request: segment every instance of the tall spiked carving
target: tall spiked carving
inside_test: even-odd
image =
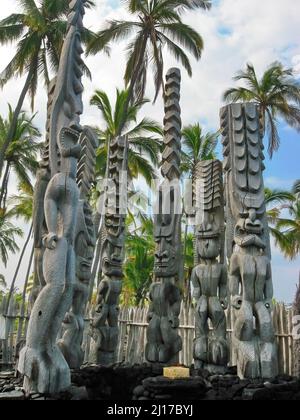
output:
[[[71,306],[75,281],[75,257],[74,246],[79,200],[79,191],[76,180],[78,158],[80,157],[81,146],[78,142],[82,129],[80,125],[80,116],[82,112],[82,97],[83,87],[81,82],[83,62],[81,58],[82,51],[81,38],[82,21],[84,13],[84,0],[71,0],[67,34],[63,46],[52,104],[49,131],[49,152],[51,179],[46,189],[44,202],[46,229],[46,234],[44,238],[45,250],[43,257],[43,274],[46,285],[38,296],[33,308],[28,329],[26,344],[20,355],[19,369],[25,376],[24,387],[26,392],[53,393],[66,389],[70,384],[70,371],[68,365],[56,343],[57,336],[66,313]],[[57,148],[59,149],[60,161],[59,161]]]
[[[164,147],[161,171],[164,179],[159,189],[158,207],[156,211],[154,226],[154,234],[156,243],[155,264],[154,270],[155,280],[151,288],[150,295],[151,301],[148,316],[149,325],[147,335],[146,357],[149,362],[171,365],[178,363],[179,353],[182,348],[182,341],[178,333],[181,302],[180,280],[182,268],[181,229],[181,204],[180,183],[181,129],[180,88],[181,75],[179,69],[172,69],[167,72],[166,83],[164,131]]]
[[[126,205],[127,182],[124,178],[127,171],[127,153],[128,143],[126,137],[119,137],[111,141],[110,146],[108,164],[108,182],[105,193],[105,216],[101,234],[102,238],[102,253],[101,257],[102,279],[98,287],[97,300],[94,317],[91,325],[92,345],[91,343],[90,362],[108,365],[115,362],[116,352],[119,334],[118,324],[119,306],[119,300],[122,287],[125,234]]]
[[[84,360],[84,353],[82,346],[84,331],[84,319],[86,306],[89,294],[89,288],[95,245],[96,241],[92,210],[88,201],[90,190],[95,177],[96,151],[98,141],[93,132],[89,127],[84,127],[83,131],[80,137],[79,143],[81,147],[81,156],[78,164],[77,177],[77,182],[80,193],[80,198],[77,216],[75,240],[76,272],[76,282],[73,289],[73,298],[71,310],[66,315],[63,324],[63,337],[58,343],[63,354],[71,369],[80,368]]]
[[[30,295],[30,305],[32,310],[34,303],[43,287],[46,285],[43,272],[43,260],[45,249],[43,238],[47,234],[47,229],[45,220],[44,203],[45,195],[50,179],[50,169],[49,152],[50,139],[49,137],[51,113],[54,94],[56,82],[56,78],[50,82],[48,93],[47,115],[46,130],[46,135],[45,142],[41,154],[41,159],[39,163],[39,168],[37,172],[35,188],[34,187],[33,218],[34,244],[34,281],[33,288]]]
[[[238,366],[238,372],[241,377],[254,378],[269,378],[275,376],[277,372],[277,353],[271,315],[273,292],[269,244],[269,235],[266,214],[263,175],[264,166],[263,159],[262,127],[259,116],[259,108],[254,104],[233,104],[221,109],[221,124],[223,136],[224,156],[225,160],[224,164],[226,184],[227,252],[230,259],[229,279],[232,303],[235,310],[235,318],[233,336],[233,344]],[[256,323],[256,329],[253,320],[254,316]]]
[[[195,367],[209,370],[215,373],[223,373],[227,366],[228,360],[228,345],[226,337],[226,319],[224,310],[227,309],[227,271],[224,265],[224,210],[222,165],[219,160],[201,162],[196,166],[194,192],[195,196],[196,220],[199,224],[196,225],[196,241],[195,252],[198,262],[192,273],[191,279],[194,289],[194,297],[197,302],[195,321],[196,325],[196,337],[194,343],[194,351]],[[209,319],[212,324],[212,331],[209,331]]]

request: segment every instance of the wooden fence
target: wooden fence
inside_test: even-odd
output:
[[[117,351],[117,358],[118,362],[125,362],[131,364],[140,364],[146,361],[144,353],[146,342],[147,318],[147,308],[127,308],[123,307],[120,312],[120,330],[119,343]],[[0,368],[13,368],[18,354],[19,348],[23,345],[26,334],[28,322],[28,316],[25,315],[21,305],[14,301],[10,306],[8,318],[3,316],[3,310],[5,302],[0,305]],[[273,314],[273,319],[279,352],[279,372],[282,374],[292,374],[293,370],[293,348],[292,325],[292,310],[283,304],[276,304]],[[183,306],[180,317],[180,332],[183,342],[183,349],[180,355],[180,364],[190,366],[193,362],[194,318],[194,308],[191,306]],[[89,326],[89,321],[87,318],[84,339],[85,361],[88,362],[88,357],[90,345]],[[232,328],[229,312],[227,316],[228,332],[228,339],[231,340]]]
[[[135,363],[139,364],[145,362],[145,357],[144,352],[146,341],[147,319],[147,308],[122,308],[120,315],[120,338],[118,350],[118,361],[125,361],[129,363]],[[292,309],[288,308],[283,304],[276,304],[273,314],[273,319],[275,332],[278,345],[279,363],[279,370],[280,374],[293,374],[293,356],[292,315]],[[180,327],[179,331],[183,341],[183,349],[180,355],[180,364],[190,367],[193,362],[193,342],[195,334],[195,327],[194,329],[195,317],[194,308],[185,306],[182,309],[180,316]],[[229,312],[227,315],[228,336],[229,342],[231,339],[232,331],[231,318]]]

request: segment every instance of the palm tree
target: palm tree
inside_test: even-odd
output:
[[[197,124],[191,125],[184,128],[182,132],[183,139],[182,146],[183,144],[182,159],[182,169],[183,173],[188,173],[192,177],[193,177],[196,166],[199,162],[207,160],[211,160],[216,158],[216,148],[218,143],[218,139],[219,133],[217,132],[215,133],[209,132],[205,134],[202,128],[198,122]]]
[[[276,224],[278,221],[283,208],[287,205],[289,205],[295,200],[295,196],[292,192],[281,190],[265,188],[265,202],[267,209],[267,215],[269,224],[272,225]]]
[[[67,26],[66,15],[69,9],[69,0],[62,0],[58,1],[48,0],[40,0],[38,6],[36,0],[17,0],[21,8],[21,13],[15,13],[0,21],[0,44],[3,45],[17,41],[17,48],[16,53],[10,62],[0,75],[0,83],[3,87],[8,81],[17,76],[22,76],[27,73],[26,80],[18,101],[6,140],[2,144],[0,150],[0,176],[2,172],[6,151],[10,143],[14,138],[18,118],[22,108],[27,93],[30,93],[32,109],[34,108],[34,100],[37,89],[39,75],[43,75],[47,86],[50,79],[50,69],[57,70],[62,44],[66,32]],[[84,43],[89,42],[94,35],[90,30],[84,28],[82,35]],[[92,0],[89,0],[85,2],[85,7],[90,7],[94,4]],[[87,68],[84,69],[89,74]]]
[[[8,298],[6,304],[6,314],[9,307],[10,301],[14,293],[15,285],[21,266],[23,260],[25,255],[26,250],[30,242],[32,236],[33,228],[32,220],[33,208],[33,195],[34,191],[31,185],[23,182],[19,184],[18,189],[18,194],[14,195],[9,198],[9,204],[13,206],[9,211],[9,217],[17,219],[21,218],[26,224],[30,223],[30,227],[24,244],[20,254],[18,260],[13,278],[11,283]],[[33,250],[29,260],[29,265],[28,272],[30,269],[32,264],[32,260]],[[27,272],[26,280],[30,273]]]
[[[277,127],[278,117],[283,119],[288,125],[300,131],[300,82],[294,77],[292,69],[286,68],[279,62],[275,62],[266,70],[261,79],[259,79],[253,65],[248,63],[246,69],[239,72],[233,80],[245,82],[245,86],[240,86],[236,88],[230,88],[224,94],[224,100],[230,102],[253,102],[259,105],[265,133],[268,133],[269,141],[269,153],[272,158],[274,151],[278,150],[280,143],[280,139]]]
[[[275,243],[281,251],[285,257],[291,260],[295,259],[300,253],[300,202],[292,192],[266,189],[265,191],[268,220],[271,234],[275,240]]]
[[[23,233],[21,229],[15,226],[10,220],[11,215],[3,210],[0,209],[0,259],[3,263],[6,268],[7,264],[9,251],[14,254],[19,250],[19,248],[16,242],[16,237],[22,237]]]
[[[123,302],[126,304],[130,303],[137,306],[144,303],[152,283],[154,262],[155,243],[153,236],[153,219],[140,214],[139,223],[139,227],[135,227],[132,231],[128,233],[126,240],[126,257],[124,267],[125,279],[124,277]]]
[[[34,116],[30,118],[24,111],[19,116],[13,140],[6,151],[5,158],[6,165],[2,180],[0,199],[0,207],[5,209],[7,196],[9,180],[12,171],[16,175],[18,182],[32,187],[31,182],[30,175],[34,175],[38,166],[37,159],[37,153],[43,145],[37,141],[41,135],[37,127],[33,124]],[[6,140],[14,115],[11,106],[9,106],[9,115],[7,120],[4,120],[0,115],[0,148]]]
[[[277,245],[282,251],[286,258],[293,260],[297,258],[300,254],[300,203],[298,200],[284,208],[289,212],[289,217],[280,217],[277,222],[275,230],[275,233],[273,229],[272,230]]]
[[[201,57],[203,46],[203,41],[199,33],[189,26],[183,23],[181,17],[183,12],[200,8],[206,10],[211,7],[211,0],[124,0],[129,13],[133,15],[135,20],[131,21],[123,21],[113,20],[108,22],[108,28],[99,31],[88,47],[88,53],[95,54],[101,51],[109,52],[111,43],[120,41],[131,36],[127,49],[127,61],[124,79],[129,92],[125,108],[125,110],[134,99],[140,101],[144,96],[149,65],[153,64],[155,91],[154,101],[156,100],[163,84],[164,59],[163,55],[164,47],[182,64],[190,76],[192,75],[192,68],[185,50],[191,53],[198,61]],[[121,123],[120,130],[123,128]]]
[[[106,172],[107,158],[107,154],[110,141],[116,137],[118,132],[127,137],[129,146],[128,157],[128,172],[131,179],[137,178],[141,174],[149,185],[155,174],[154,168],[158,166],[162,140],[163,131],[159,124],[148,118],[144,118],[138,122],[137,116],[143,106],[149,101],[144,99],[131,105],[126,109],[126,104],[129,93],[128,90],[117,90],[115,104],[113,108],[109,99],[105,92],[98,90],[91,99],[91,105],[96,106],[99,110],[104,123],[104,127],[98,130],[100,144],[97,153],[97,174],[104,177]],[[123,129],[120,128],[123,123]]]
[[[294,195],[295,193],[296,199],[298,199],[299,201],[300,197],[300,181],[299,179],[294,183],[292,191]]]
[[[152,180],[155,175],[155,169],[158,165],[162,141],[163,130],[156,122],[148,118],[144,118],[138,122],[137,115],[141,109],[148,101],[144,99],[128,106],[126,104],[128,96],[128,90],[117,90],[115,103],[113,107],[107,94],[103,91],[97,90],[91,99],[91,105],[95,106],[99,109],[104,125],[101,129],[97,129],[99,140],[99,146],[97,152],[96,171],[98,178],[105,178],[107,171],[107,159],[110,141],[116,137],[118,132],[123,135],[127,136],[128,146],[128,179],[134,179],[141,175],[150,186]],[[92,298],[93,287],[98,270],[98,278],[101,274],[100,260],[102,246],[101,235],[99,235],[98,241],[95,252],[95,256],[90,285],[90,298]],[[101,223],[101,216],[99,210],[95,219],[96,231],[100,234],[99,230]],[[99,191],[92,195],[93,202],[99,202]],[[122,129],[119,127],[123,125]]]

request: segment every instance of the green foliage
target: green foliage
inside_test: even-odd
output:
[[[125,276],[122,297],[122,303],[126,305],[132,305],[137,306],[142,305],[145,303],[153,278],[154,256],[155,244],[153,236],[153,220],[140,214],[139,227],[129,231],[126,240],[126,256],[124,270]]]
[[[216,158],[216,149],[218,142],[219,133],[217,132],[213,133],[209,132],[207,133],[203,133],[203,129],[198,122],[197,124],[188,126],[182,129],[182,134],[183,138],[182,157],[182,172],[187,173],[192,177],[196,166],[200,161],[210,160]]]
[[[268,212],[268,218],[270,226],[270,230],[271,234],[275,240],[276,245],[281,251],[285,257],[291,260],[296,259],[300,254],[300,202],[299,197],[296,193],[295,185],[291,192],[266,189],[266,201]]]
[[[0,260],[3,262],[4,266],[7,266],[9,252],[15,254],[19,249],[19,248],[16,242],[16,237],[22,237],[23,233],[21,229],[13,225],[8,214],[4,211],[0,209]]]
[[[23,75],[31,68],[32,74],[30,82],[29,93],[32,100],[32,110],[34,106],[34,98],[37,90],[39,74],[43,76],[47,85],[49,84],[49,73],[50,69],[57,70],[62,44],[65,37],[67,26],[66,15],[69,9],[69,0],[61,0],[57,1],[49,0],[42,0],[38,2],[34,0],[19,0],[19,4],[22,12],[17,14],[15,13],[0,21],[0,44],[5,45],[13,42],[17,42],[15,55],[7,66],[0,75],[0,82],[2,86],[14,77]],[[90,30],[84,27],[83,34],[83,41],[86,43],[90,42],[94,35]],[[94,2],[89,0],[86,4],[87,7],[92,7]],[[85,68],[86,73],[89,74],[88,68]]]
[[[162,141],[163,132],[161,126],[153,120],[148,118],[144,118],[138,122],[138,114],[144,105],[150,101],[145,99],[138,101],[127,107],[128,90],[116,90],[116,100],[113,107],[107,94],[103,91],[97,90],[91,100],[91,105],[96,106],[99,110],[104,123],[103,127],[98,129],[99,141],[100,145],[97,152],[97,172],[99,176],[104,177],[106,172],[108,146],[111,140],[115,138],[121,130],[121,134],[127,136],[129,144],[128,163],[129,177],[132,179],[137,178],[140,174],[150,186],[150,184],[155,175],[155,169],[158,165]]]
[[[24,183],[20,183],[18,187],[18,194],[10,196],[8,202],[10,207],[9,214],[17,219],[22,218],[25,222],[29,223],[31,221],[33,213],[33,196],[34,192],[32,186]]]
[[[6,205],[7,191],[11,172],[15,174],[19,183],[28,191],[33,189],[31,177],[35,175],[38,165],[37,156],[43,144],[38,141],[41,135],[37,127],[35,126],[33,121],[36,115],[30,117],[23,111],[18,118],[14,137],[5,154],[6,170],[2,178],[0,206],[5,209]],[[0,150],[8,135],[8,132],[12,123],[13,113],[11,106],[9,106],[9,114],[7,119],[3,119],[0,115]]]

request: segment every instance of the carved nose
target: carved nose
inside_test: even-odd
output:
[[[250,209],[249,214],[249,219],[253,222],[255,222],[257,218],[257,215],[255,210],[254,209]]]
[[[166,251],[162,252],[155,253],[155,256],[156,258],[161,260],[165,258],[168,258],[168,252]]]

